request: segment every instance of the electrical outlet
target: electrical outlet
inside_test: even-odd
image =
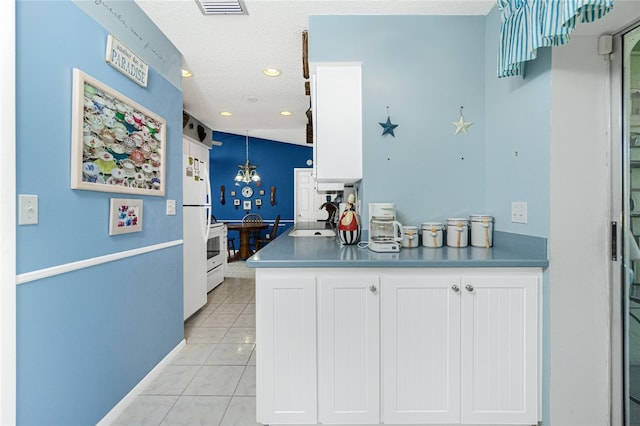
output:
[[[19,194],[19,201],[18,224],[21,225],[38,224],[38,195],[31,195]]]
[[[176,215],[176,200],[167,199],[166,202],[166,215]]]
[[[527,224],[527,202],[512,202],[511,215],[511,219],[513,223],[522,223]]]

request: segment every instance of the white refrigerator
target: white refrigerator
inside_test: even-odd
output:
[[[183,142],[183,251],[184,263],[183,267],[184,307],[184,316],[185,320],[207,303],[207,268],[206,263],[207,257],[206,250],[211,213],[211,193],[209,175],[209,148],[202,144],[185,138]]]

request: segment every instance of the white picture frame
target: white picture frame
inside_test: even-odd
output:
[[[76,68],[73,72],[71,179],[71,188],[74,189],[142,195],[165,196],[165,186],[166,120],[125,96]]]
[[[109,210],[109,235],[115,235],[124,234],[142,231],[143,221],[143,200],[139,199],[133,199],[111,198]]]
[[[251,210],[251,200],[244,200],[243,203],[243,210]]]

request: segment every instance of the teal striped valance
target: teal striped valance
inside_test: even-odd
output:
[[[538,47],[558,46],[566,43],[577,22],[592,22],[602,17],[613,8],[613,0],[497,0],[497,4],[502,16],[502,20],[498,58],[498,77],[505,77],[523,74],[524,62],[535,59]]]

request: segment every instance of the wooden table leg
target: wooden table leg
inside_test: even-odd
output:
[[[240,231],[240,248],[239,253],[241,259],[245,260],[250,257],[253,253],[250,247],[250,232],[244,229]]]

